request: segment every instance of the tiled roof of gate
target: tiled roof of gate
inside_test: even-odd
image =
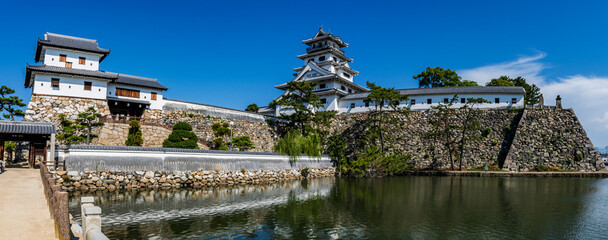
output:
[[[53,134],[56,132],[55,127],[52,123],[32,122],[7,121],[6,121],[0,121],[0,133],[19,134],[42,134],[44,135]]]
[[[412,96],[419,95],[429,95],[452,94],[477,94],[481,93],[488,94],[525,94],[525,91],[523,87],[484,86],[472,86],[470,87],[446,87],[424,88],[398,89],[402,95],[408,95]],[[356,99],[361,99],[367,97],[369,94],[369,92],[362,92],[358,93],[350,94],[341,98],[341,100]]]
[[[115,83],[120,83],[132,85],[141,86],[160,89],[165,90],[169,89],[168,88],[159,83],[156,79],[149,78],[130,75],[124,74],[118,74],[118,78]]]
[[[76,37],[46,32],[44,40],[39,39],[35,57],[36,61],[40,61],[41,49],[43,45],[52,46],[61,48],[65,48],[90,52],[101,54],[104,55],[100,58],[100,62],[110,53],[109,49],[100,48],[96,40]]]
[[[64,74],[91,77],[106,79],[111,80],[118,78],[118,74],[101,71],[96,71],[80,69],[59,67],[42,64],[43,65],[26,65],[26,75],[24,83],[25,87],[29,87],[29,83],[31,78],[32,71],[45,72],[49,73]]]

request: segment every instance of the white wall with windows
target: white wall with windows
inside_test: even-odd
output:
[[[107,92],[107,96],[109,97],[123,99],[134,99],[146,101],[150,102],[150,109],[162,110],[163,104],[163,90],[159,89],[131,86],[133,85],[128,85],[116,83],[108,83]],[[117,96],[116,88],[126,89],[130,90],[139,91],[139,98],[128,97],[122,96]],[[156,100],[153,100],[153,93],[156,93]]]
[[[44,64],[49,66],[64,67],[69,65],[65,63],[71,63],[71,68],[78,69],[90,70],[95,71],[99,70],[99,60],[102,56],[101,54],[87,53],[79,51],[72,51],[65,49],[57,49],[44,46]]]
[[[90,78],[78,78],[38,73],[34,75],[34,82],[32,86],[32,94],[48,95],[52,95],[74,97],[101,99],[106,99],[107,81]],[[85,89],[85,82],[91,88]]]

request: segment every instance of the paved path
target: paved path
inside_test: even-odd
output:
[[[39,169],[11,168],[7,168],[5,173],[0,174],[0,240],[9,239],[56,239],[55,236],[54,222],[50,216],[50,212],[45,198],[41,181]]]

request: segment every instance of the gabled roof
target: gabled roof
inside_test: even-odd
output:
[[[96,71],[80,69],[59,67],[42,64],[43,65],[26,65],[26,75],[24,84],[26,88],[30,86],[29,81],[30,83],[31,75],[34,72],[39,72],[60,74],[81,76],[88,77],[98,78],[102,79],[111,80],[118,79],[118,74],[101,71]]]
[[[525,91],[523,87],[513,87],[491,86],[473,86],[469,87],[446,87],[424,88],[398,89],[402,95],[416,96],[417,95],[439,95],[448,94],[452,95],[463,94],[481,94],[479,93],[488,94],[525,94]],[[340,98],[341,100],[358,99],[366,98],[369,92],[363,92],[359,93],[355,93]]]
[[[154,88],[158,89],[167,90],[168,88],[159,83],[157,79],[142,77],[124,74],[118,74],[118,79],[113,82],[118,83],[139,86]]]
[[[35,59],[36,63],[41,61],[41,54],[43,46],[49,46],[68,49],[94,53],[101,54],[100,62],[110,53],[109,49],[100,48],[96,40],[76,37],[58,34],[46,32],[44,40],[38,39]]]
[[[321,25],[318,31],[314,36],[313,38],[301,41],[305,44],[310,45],[311,45],[317,42],[322,41],[327,39],[331,40],[337,44],[341,47],[347,47],[348,45],[347,43],[343,42],[341,38],[337,36],[333,36],[333,34],[332,33],[328,33],[322,29]]]
[[[0,121],[0,134],[38,134],[47,135],[54,134],[56,131],[55,127],[52,123],[34,122],[5,121]]]
[[[309,82],[334,81],[336,81],[356,91],[369,91],[369,89],[350,81],[340,76],[333,74],[329,75],[321,76],[309,78],[304,79],[304,81]],[[284,84],[276,85],[275,88],[283,90],[286,90],[288,85],[287,83],[282,83]]]

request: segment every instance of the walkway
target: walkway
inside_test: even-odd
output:
[[[54,222],[50,216],[50,212],[45,198],[41,181],[39,169],[13,168],[7,168],[5,173],[0,174],[0,239],[55,239],[55,233]]]

